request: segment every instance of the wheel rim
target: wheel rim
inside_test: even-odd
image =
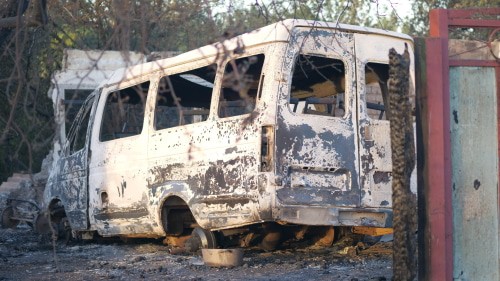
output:
[[[201,244],[201,248],[204,248],[213,249],[217,247],[216,239],[214,233],[210,231],[203,229],[199,227],[197,227],[193,230],[192,234],[198,236],[200,239]]]

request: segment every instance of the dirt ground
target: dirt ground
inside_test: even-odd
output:
[[[158,240],[134,240],[125,242],[118,240],[83,242],[57,243],[55,246],[36,235],[27,225],[20,225],[15,229],[0,229],[0,280],[141,280],[304,280],[392,280],[392,242],[380,242],[370,246],[366,243],[353,243],[351,239],[344,239],[327,248],[323,247],[299,245],[285,245],[279,250],[268,252],[253,248],[244,250],[243,266],[233,268],[212,268],[205,265],[199,253],[191,254],[186,253],[172,254],[170,249]]]

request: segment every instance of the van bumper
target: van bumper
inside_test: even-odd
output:
[[[344,208],[320,206],[310,206],[296,205],[292,206],[286,205],[277,208],[274,216],[277,221],[303,225],[322,225],[345,226],[360,226],[383,227],[392,227],[392,210],[378,208],[370,209]]]

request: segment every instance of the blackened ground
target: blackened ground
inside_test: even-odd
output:
[[[134,240],[125,242],[117,240],[86,242],[77,242],[66,245],[59,243],[55,246],[38,236],[27,225],[21,225],[14,229],[0,229],[0,280],[68,280],[72,281],[83,280],[204,280],[353,280],[392,280],[392,246],[390,242],[382,242],[369,246],[365,243],[357,243],[348,237],[327,248],[297,244],[287,244],[280,250],[266,252],[256,249],[245,249],[243,265],[235,268],[213,268],[205,266],[200,255],[183,253],[174,255],[170,249],[156,240]]]

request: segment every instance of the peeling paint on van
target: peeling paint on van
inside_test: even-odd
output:
[[[74,231],[95,231],[104,236],[159,237],[178,234],[172,230],[179,226],[191,229],[196,226],[209,230],[221,230],[274,221],[284,224],[391,226],[391,194],[386,192],[391,183],[389,134],[385,122],[369,119],[365,103],[364,64],[371,60],[381,61],[382,54],[386,56],[385,49],[375,52],[379,57],[370,57],[357,46],[365,44],[376,45],[387,40],[395,44],[412,43],[409,37],[391,32],[318,22],[288,20],[226,42],[201,48],[173,58],[144,64],[119,71],[99,88],[85,106],[91,111],[83,150],[75,152],[68,149],[54,167],[46,189],[45,203],[60,201]],[[221,115],[222,104],[229,104],[223,94],[227,86],[224,68],[230,59],[253,57],[265,58],[255,83],[245,88],[248,102],[254,98],[254,111],[226,116]],[[328,95],[310,98],[311,84],[301,88],[295,84],[294,71],[300,70],[296,65],[298,57],[337,63],[329,66],[338,77],[327,77],[327,81],[334,83],[337,91]],[[158,110],[162,82],[165,76],[189,90],[198,88],[180,102],[191,98],[199,103],[198,94],[205,92],[210,94],[210,104],[203,108],[197,103],[180,115],[175,115],[183,107],[167,105],[171,94],[163,96],[165,109]],[[115,93],[128,95],[128,111],[137,113],[134,120],[106,110]],[[194,84],[178,75],[184,73],[209,77],[203,70],[214,64],[220,69],[213,70],[214,82]],[[314,102],[315,98],[325,103],[307,109],[307,102]],[[77,135],[84,119],[81,115],[76,121]],[[291,93],[299,90],[307,95],[296,98]],[[166,125],[156,126],[161,113]],[[107,131],[104,126],[112,126],[114,122],[123,122]],[[139,98],[132,102],[136,94],[132,89],[140,92]],[[300,102],[305,103],[300,110],[295,107]],[[307,81],[307,75],[300,74],[301,79]],[[125,110],[117,106],[116,113]],[[334,106],[339,114],[329,110]]]

